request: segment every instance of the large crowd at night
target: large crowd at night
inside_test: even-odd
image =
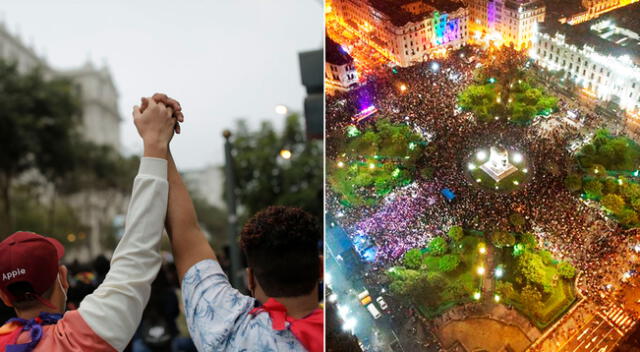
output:
[[[614,263],[611,258],[630,258],[619,253],[632,249],[632,237],[625,234],[623,229],[603,214],[599,207],[587,203],[567,190],[564,181],[573,159],[568,146],[587,137],[586,132],[602,125],[602,117],[582,109],[572,100],[561,97],[558,111],[548,117],[541,117],[529,126],[519,126],[500,119],[489,123],[475,121],[472,115],[457,108],[457,95],[473,80],[476,63],[484,60],[482,52],[467,49],[444,58],[435,59],[393,72],[388,68],[382,69],[357,91],[339,94],[327,98],[327,161],[336,160],[335,138],[343,138],[346,127],[353,122],[351,118],[362,106],[363,99],[376,106],[378,113],[360,125],[367,124],[382,116],[398,123],[406,123],[417,126],[433,136],[422,163],[433,169],[433,177],[426,178],[416,175],[415,181],[407,186],[396,189],[373,206],[347,207],[339,203],[339,195],[329,191],[327,207],[332,213],[340,215],[338,221],[351,234],[359,232],[369,235],[378,247],[378,257],[374,265],[379,269],[397,264],[407,249],[424,247],[431,238],[444,235],[452,224],[487,232],[511,229],[508,218],[510,214],[519,213],[527,220],[524,229],[537,235],[540,246],[552,251],[555,257],[572,262],[580,271],[580,290],[597,301],[608,294],[608,283],[620,281],[620,268],[630,266],[629,259]],[[529,179],[517,190],[507,193],[490,191],[474,185],[465,171],[466,161],[475,150],[500,144],[521,151],[530,164]],[[572,124],[564,121],[569,109],[576,113],[581,124]],[[439,192],[447,187],[457,195],[452,202],[446,201]],[[469,62],[472,55],[480,60]],[[553,123],[553,128],[544,128]]]

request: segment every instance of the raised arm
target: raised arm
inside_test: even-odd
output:
[[[169,152],[168,163],[169,197],[168,211],[166,218],[166,229],[170,237],[172,249],[180,282],[191,267],[202,260],[209,259],[216,260],[214,252],[205,237],[199,226],[194,206],[187,189],[178,171],[174,161]]]
[[[134,121],[144,142],[144,154],[134,184],[126,219],[125,232],[112,257],[111,268],[104,281],[95,292],[84,299],[77,311],[93,331],[116,350],[121,352],[127,346],[140,322],[144,308],[148,302],[152,283],[156,276],[161,264],[159,249],[167,207],[168,195],[167,166],[168,144],[173,134],[175,121],[171,116],[173,112],[162,104],[151,103],[143,114],[137,106],[134,110]]]

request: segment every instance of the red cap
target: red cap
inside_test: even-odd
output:
[[[19,282],[28,282],[34,290],[35,297],[46,305],[52,305],[41,297],[54,284],[58,274],[59,263],[64,254],[64,248],[59,241],[30,232],[16,232],[0,243],[0,290],[13,301],[17,299],[6,289],[8,285]]]

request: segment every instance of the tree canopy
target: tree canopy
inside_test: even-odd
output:
[[[5,234],[13,229],[13,218],[11,210],[11,188],[17,178],[26,170],[36,170],[49,179],[61,177],[74,167],[74,159],[67,156],[72,153],[75,142],[78,138],[76,127],[78,123],[81,110],[79,100],[69,80],[58,78],[46,79],[40,69],[35,69],[24,74],[19,72],[16,64],[0,60],[0,109],[2,113],[0,117],[0,167],[0,233]]]
[[[423,138],[406,124],[395,124],[384,118],[380,118],[373,125],[369,125],[358,133],[350,133],[345,144],[339,149],[337,158],[328,162],[328,182],[332,189],[341,196],[343,201],[348,205],[372,205],[378,198],[387,194],[397,187],[412,182],[417,173],[416,163],[422,158],[425,145]]]
[[[634,142],[626,137],[614,137],[607,129],[602,129],[597,131],[591,142],[583,147],[578,154],[578,161],[583,168],[590,168],[597,165],[601,165],[608,170],[629,171],[635,171],[640,161],[640,147]]]
[[[447,234],[454,242],[458,242],[463,238],[464,234],[462,227],[458,226],[453,226],[448,230]]]
[[[284,129],[277,132],[270,122],[263,122],[259,130],[251,131],[244,121],[240,120],[232,137],[235,161],[234,170],[236,193],[240,204],[246,211],[245,216],[250,216],[270,205],[282,205],[299,207],[315,215],[318,219],[322,219],[323,209],[323,142],[306,139],[300,115],[291,113],[286,119]],[[292,155],[290,159],[286,160],[279,156],[281,149],[291,150]]]

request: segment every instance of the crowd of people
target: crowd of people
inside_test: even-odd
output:
[[[580,292],[598,302],[609,292],[608,281],[619,277],[621,268],[612,261],[630,247],[632,238],[623,234],[622,229],[596,206],[586,203],[566,189],[564,179],[575,163],[569,146],[587,138],[593,128],[601,126],[604,121],[600,116],[580,107],[575,101],[561,97],[557,112],[548,117],[539,117],[529,126],[512,125],[503,117],[491,122],[476,122],[471,113],[460,110],[456,101],[460,92],[473,82],[476,64],[483,61],[483,53],[475,48],[451,53],[448,58],[424,62],[392,73],[384,69],[359,90],[337,95],[327,99],[327,159],[332,160],[339,151],[339,144],[334,141],[343,137],[346,127],[354,122],[350,119],[359,109],[363,98],[369,98],[378,110],[377,114],[360,125],[365,125],[378,118],[388,118],[395,122],[416,125],[433,136],[422,163],[433,170],[433,177],[416,176],[412,185],[397,189],[373,207],[346,207],[339,202],[340,195],[329,191],[327,206],[331,212],[344,214],[340,222],[350,232],[364,231],[375,240],[379,255],[376,264],[381,267],[396,265],[408,249],[425,247],[429,238],[443,235],[451,225],[458,225],[488,233],[498,230],[514,230],[508,219],[511,214],[519,212],[525,219],[523,230],[532,231],[538,238],[540,246],[550,250],[557,259],[568,260],[580,270]],[[484,189],[475,184],[465,169],[475,151],[497,145],[521,152],[528,165],[527,180],[511,193]],[[447,187],[457,196],[449,203],[438,193]],[[480,58],[475,63],[468,59],[472,56]],[[567,120],[568,110],[572,110],[571,121]]]
[[[151,297],[143,314],[143,318],[133,339],[124,351],[135,352],[195,352],[196,350],[186,328],[184,310],[179,303],[180,288],[175,266],[172,261],[165,261],[152,285]],[[110,268],[109,259],[103,255],[99,255],[92,261],[85,263],[74,260],[68,264],[69,272],[69,288],[67,293],[68,297],[66,304],[68,312],[78,308],[85,297],[93,293],[104,280]],[[16,316],[14,309],[7,307],[0,301],[0,321],[6,321]]]

